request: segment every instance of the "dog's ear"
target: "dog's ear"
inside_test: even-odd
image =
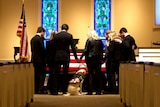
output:
[[[84,71],[81,69],[77,71],[76,74],[82,73]]]
[[[83,70],[83,75],[86,75],[86,70]]]
[[[78,74],[82,76],[84,79],[86,75],[86,70],[85,69],[81,69],[77,71],[76,74]]]

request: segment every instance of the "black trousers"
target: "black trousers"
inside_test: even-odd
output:
[[[94,86],[95,86],[96,94],[100,94],[102,89],[102,81],[101,66],[101,59],[98,57],[90,57],[92,58],[88,58],[87,64],[88,72],[88,77],[89,75],[88,80],[88,94],[92,94]]]
[[[45,66],[46,68],[45,63],[33,63],[34,69],[34,74],[35,80],[34,81],[35,93],[38,93],[38,91],[41,92],[45,91],[43,90],[45,78],[46,71],[45,68]]]
[[[106,67],[107,72],[107,76],[108,86],[108,91],[115,91],[113,92],[117,91],[116,84],[116,79],[115,76],[116,78],[115,74],[117,74],[119,78],[119,65],[120,65],[119,61],[113,61],[115,62],[109,61],[107,61],[106,65],[107,69]],[[119,80],[118,81],[119,83]]]
[[[69,62],[70,61],[56,61],[55,64],[54,79],[54,92],[58,92],[58,88],[59,84],[57,83],[61,83],[57,80],[59,80],[59,75],[61,71],[61,67],[62,69],[62,74],[63,72],[62,77],[62,90],[63,94],[67,92],[68,85],[69,81],[68,76]]]
[[[54,87],[54,81],[53,83],[54,79],[54,74],[53,73],[55,68],[54,63],[50,63],[48,64],[49,70],[49,77],[47,85],[48,90],[52,93],[53,93]]]

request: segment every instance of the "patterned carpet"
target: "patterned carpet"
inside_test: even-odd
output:
[[[101,95],[88,95],[72,96],[66,96],[60,95],[60,94],[56,96],[52,95],[36,95],[38,94],[34,95],[34,102],[30,104],[30,107],[123,107],[123,105],[120,101],[120,96],[118,95],[109,94]]]

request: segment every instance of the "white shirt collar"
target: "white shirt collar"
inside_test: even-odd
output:
[[[125,37],[129,35],[129,33],[125,33]]]
[[[63,31],[67,32],[66,31],[65,29],[63,30],[61,31]]]
[[[41,36],[41,34],[39,33],[37,33],[35,34]]]

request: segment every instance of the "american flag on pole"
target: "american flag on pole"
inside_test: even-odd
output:
[[[20,51],[19,49],[20,57],[20,62],[27,62],[29,58],[28,42],[28,38],[26,28],[25,12],[24,7],[24,2],[22,5],[22,11],[19,23],[17,31],[17,36],[20,37]]]

